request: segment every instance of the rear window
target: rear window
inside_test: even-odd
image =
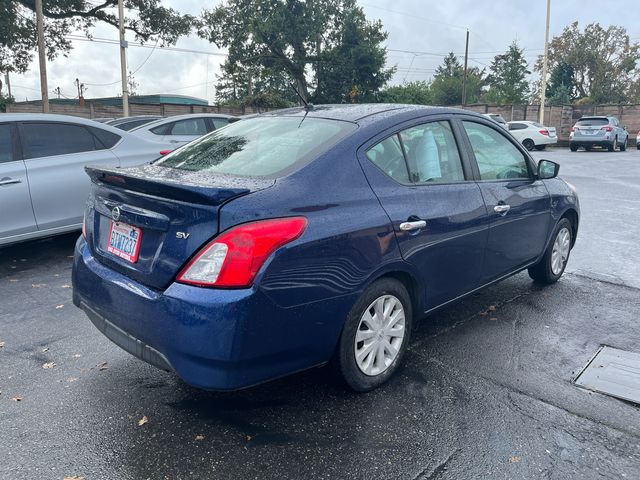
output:
[[[312,118],[290,117],[260,117],[240,121],[229,125],[198,140],[157,161],[157,165],[184,170],[255,177],[276,177],[281,176],[310,161],[355,130],[357,125],[347,122]]]
[[[610,121],[606,118],[583,118],[577,121],[576,126],[599,126],[608,125]]]

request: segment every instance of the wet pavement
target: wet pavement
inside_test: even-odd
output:
[[[583,214],[578,241],[569,263],[569,271],[558,284],[544,288],[534,285],[525,272],[482,291],[418,323],[402,372],[383,388],[365,395],[344,391],[327,368],[317,369],[236,393],[214,393],[195,390],[171,375],[140,362],[107,341],[71,303],[70,270],[76,234],[0,249],[0,396],[0,479],[61,479],[75,475],[90,479],[362,478],[375,479],[521,479],[640,478],[640,407],[580,388],[571,381],[602,344],[640,352],[640,214],[640,152],[613,153],[557,151],[535,154],[562,163],[561,174],[579,189]]]

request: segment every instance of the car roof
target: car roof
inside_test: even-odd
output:
[[[290,116],[328,119],[346,121],[361,125],[376,122],[385,118],[421,115],[433,115],[445,113],[462,113],[476,116],[480,115],[470,111],[457,108],[434,106],[399,104],[386,104],[340,104],[316,105],[308,107],[296,107],[263,113],[259,116]]]
[[[35,121],[70,122],[94,126],[100,125],[101,126],[105,126],[105,124],[89,119],[77,116],[39,113],[2,113],[0,116],[0,121]]]

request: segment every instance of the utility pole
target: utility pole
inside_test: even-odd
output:
[[[36,13],[37,33],[38,54],[39,60],[40,80],[42,103],[42,113],[48,113],[49,111],[48,88],[47,83],[46,60],[46,56],[44,36],[43,15],[42,0],[35,0]]]
[[[469,36],[469,31],[467,28],[466,35],[465,53],[464,62],[464,70],[462,90],[462,106],[466,105],[466,96],[468,68],[468,58]]]
[[[122,91],[122,98],[123,116],[125,117],[129,116],[128,88],[127,81],[126,53],[127,43],[125,39],[124,18],[123,0],[118,0],[119,24],[120,54],[121,71]]]
[[[5,75],[5,82],[7,87],[8,95],[10,98],[12,97],[10,80],[9,73],[10,72],[6,72]]]
[[[540,100],[539,117],[538,121],[540,124],[544,124],[544,114],[546,95],[546,89],[548,66],[548,50],[549,38],[550,16],[550,0],[547,0],[546,23],[545,40],[544,49],[543,68],[541,82],[541,93]]]

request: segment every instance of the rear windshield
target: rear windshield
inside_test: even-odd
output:
[[[578,126],[600,126],[607,125],[609,122],[607,118],[585,118],[578,120],[576,124]]]
[[[348,122],[313,118],[291,117],[257,117],[236,122],[193,142],[171,154],[158,160],[157,165],[184,170],[256,177],[275,177],[282,176],[313,159],[356,129],[356,125]]]

